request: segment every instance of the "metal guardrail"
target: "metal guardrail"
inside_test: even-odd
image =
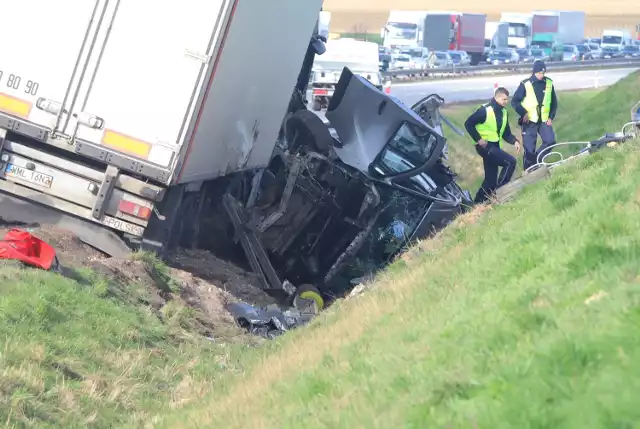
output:
[[[530,73],[532,69],[532,62],[527,63],[491,65],[487,64],[473,66],[453,67],[440,67],[421,69],[394,70],[382,72],[383,76],[394,81],[431,80],[440,79],[448,79],[464,77],[500,74],[515,74]],[[630,59],[592,60],[578,61],[567,61],[545,62],[547,71],[571,71],[595,69],[627,68],[640,67],[640,58],[632,58]]]

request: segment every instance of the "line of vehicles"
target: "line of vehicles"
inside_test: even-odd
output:
[[[548,62],[633,57],[640,53],[638,41],[629,40],[628,34],[614,30],[605,30],[602,40],[584,39],[585,16],[583,12],[563,11],[535,11],[531,13],[503,13],[500,21],[486,21],[486,15],[456,12],[391,10],[387,24],[381,32],[384,41],[381,45],[371,42],[349,38],[329,38],[325,54],[316,58],[310,83],[312,90],[312,109],[319,112],[328,106],[343,67],[347,67],[366,78],[378,88],[388,90],[381,73],[386,71],[421,70],[425,75],[433,68],[465,67],[482,64],[509,65],[532,63],[538,59]],[[330,12],[322,12],[320,21],[329,36]]]
[[[484,14],[449,11],[423,11],[391,10],[385,27],[381,31],[383,42],[380,48],[379,66],[385,70],[417,69],[444,66],[488,64],[514,64],[532,62],[538,59],[549,61],[579,61],[585,59],[601,59],[629,57],[637,57],[640,52],[640,41],[633,39],[630,31],[621,29],[605,29],[599,38],[585,38],[585,13],[581,11],[550,11],[538,10],[527,13],[503,12],[499,21],[487,21]],[[468,64],[460,60],[465,57],[469,59]],[[435,61],[427,60],[436,56]]]

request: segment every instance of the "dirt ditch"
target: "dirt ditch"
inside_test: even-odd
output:
[[[187,318],[182,316],[188,314],[190,326],[182,326],[190,330],[194,330],[212,338],[242,335],[244,331],[237,327],[232,316],[224,307],[231,302],[243,302],[254,305],[263,306],[275,303],[274,299],[261,290],[259,280],[255,275],[220,259],[206,252],[197,250],[181,250],[170,259],[167,266],[144,254],[132,254],[125,259],[111,258],[86,244],[69,231],[53,226],[19,226],[52,246],[56,251],[62,274],[79,282],[106,282],[105,295],[128,303],[146,305],[162,319],[171,322],[183,323]],[[0,228],[1,239],[11,227],[3,224]]]

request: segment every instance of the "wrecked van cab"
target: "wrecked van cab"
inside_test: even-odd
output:
[[[455,176],[443,163],[444,135],[429,124],[420,114],[379,90],[366,79],[344,68],[327,111],[328,126],[316,115],[302,106],[285,120],[283,136],[269,166],[254,176],[250,183],[224,195],[223,202],[239,242],[253,271],[261,277],[267,290],[292,296],[294,305],[311,302],[316,310],[326,305],[326,300],[341,296],[353,287],[353,280],[373,273],[383,267],[412,240],[425,236],[447,224],[461,211],[463,195],[454,188]]]
[[[375,184],[380,195],[379,214],[372,230],[341,274],[332,279],[325,279],[332,290],[345,292],[361,279],[371,278],[375,272],[391,262],[396,255],[406,249],[409,243],[426,237],[445,226],[459,213],[472,204],[470,195],[455,183],[456,174],[444,164],[446,140],[443,134],[442,117],[438,109],[445,101],[434,93],[410,108],[395,98],[371,89],[371,83],[345,69],[337,89],[341,96],[335,96],[325,115],[340,136],[341,146],[334,149],[342,162],[364,172]]]

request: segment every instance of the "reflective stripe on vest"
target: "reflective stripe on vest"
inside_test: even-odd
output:
[[[508,118],[506,109],[502,108],[503,118],[500,131],[497,128],[497,119],[494,111],[492,107],[488,105],[484,105],[486,113],[486,120],[482,123],[476,125],[476,129],[482,138],[488,142],[498,142],[498,145],[501,146],[501,140],[507,125]]]
[[[526,93],[522,103],[523,108],[527,111],[530,122],[538,122],[539,117],[538,102],[533,85],[529,79],[524,85]],[[542,122],[546,122],[549,118],[551,103],[552,88],[553,86],[551,79],[547,78],[546,83],[545,92],[542,104],[540,107],[540,112],[542,116]]]

